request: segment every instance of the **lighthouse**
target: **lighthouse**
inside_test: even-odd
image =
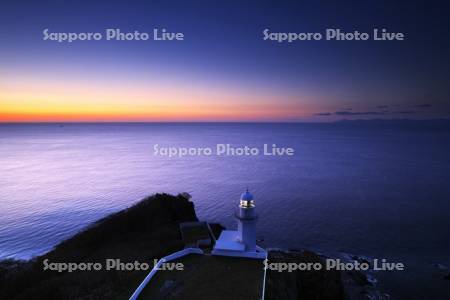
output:
[[[256,223],[257,217],[255,209],[255,204],[253,196],[247,189],[246,192],[242,193],[240,200],[240,204],[236,213],[236,218],[238,222],[238,239],[241,243],[245,245],[245,251],[255,251],[256,243]]]
[[[266,251],[262,248],[256,245],[256,227],[257,217],[255,203],[253,195],[247,190],[241,194],[239,204],[235,214],[237,221],[237,230],[223,230],[216,242],[211,253],[214,255],[229,256],[253,258],[262,259],[266,257]]]

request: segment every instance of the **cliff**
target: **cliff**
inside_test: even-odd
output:
[[[108,258],[119,259],[123,262],[150,262],[155,258],[159,258],[184,247],[179,231],[179,222],[197,221],[193,203],[181,195],[156,194],[143,200],[131,207],[100,220],[68,240],[62,242],[53,250],[27,263],[10,261],[4,262],[3,267],[0,271],[0,299],[97,299],[101,298],[118,299],[128,299],[132,293],[149,271],[125,271],[65,272],[43,270],[43,263],[46,258],[52,262],[104,262]]]
[[[156,258],[160,258],[173,252],[183,249],[185,245],[180,234],[179,223],[198,221],[193,204],[185,195],[174,196],[166,194],[157,194],[146,198],[129,208],[103,218],[68,240],[62,242],[51,251],[28,262],[23,262],[10,260],[0,263],[0,299],[128,299],[133,292],[145,277],[149,270],[119,271],[108,271],[104,269],[96,271],[85,271],[63,272],[44,270],[44,264],[46,260],[53,263],[104,263],[106,259],[118,259],[122,262],[146,262],[150,264]],[[365,299],[371,294],[369,285],[364,275],[356,272],[322,271],[324,272],[310,271],[282,272],[267,271],[266,299],[334,299]],[[309,251],[269,251],[270,262],[324,262],[322,257]],[[218,236],[223,228],[217,224],[211,224],[214,235]]]

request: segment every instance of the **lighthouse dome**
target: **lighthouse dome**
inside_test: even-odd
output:
[[[241,200],[248,201],[250,201],[254,199],[252,194],[247,190],[247,191],[241,194]]]

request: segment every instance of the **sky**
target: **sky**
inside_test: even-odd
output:
[[[403,118],[421,119],[450,117],[450,57],[450,22],[445,1],[411,1],[400,3],[389,1],[236,1],[167,1],[11,1],[2,1],[0,5],[0,122],[157,121],[314,121],[320,122],[346,119]],[[43,40],[43,29],[53,32],[104,32],[108,28],[117,28],[124,32],[140,31],[152,33],[154,28],[184,33],[184,41],[75,41],[71,43]],[[404,33],[404,41],[298,41],[290,43],[264,40],[263,29],[272,32],[323,32],[328,28],[338,28],[346,33],[355,31],[372,33],[374,28]]]

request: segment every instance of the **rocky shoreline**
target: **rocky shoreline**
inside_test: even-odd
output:
[[[298,270],[291,272],[268,271],[267,277],[266,294],[266,299],[328,299],[345,300],[370,299],[385,300],[390,299],[390,295],[379,292],[372,281],[362,272],[353,270],[351,271],[326,270],[325,266],[327,257],[308,250],[270,250],[268,258],[270,262],[277,262],[303,264],[319,264],[323,266],[321,270]]]
[[[167,194],[157,194],[146,198],[131,207],[110,215],[96,222],[71,238],[60,243],[52,251],[28,261],[5,260],[0,263],[0,299],[98,299],[102,298],[119,299],[127,299],[149,271],[141,270],[109,272],[105,270],[93,272],[80,271],[68,272],[52,272],[43,268],[44,261],[77,263],[101,261],[110,258],[119,259],[124,262],[143,261],[152,261],[179,250],[183,249],[185,245],[180,235],[179,224],[185,222],[194,222],[198,221],[193,204],[185,194],[175,196]],[[297,271],[291,272],[267,271],[266,299],[354,299],[389,299],[387,295],[380,294],[363,273],[355,271]],[[296,251],[272,250],[269,253],[269,262],[309,262],[324,263],[324,257],[308,250]],[[214,235],[218,235],[223,227],[217,224],[212,224]]]

